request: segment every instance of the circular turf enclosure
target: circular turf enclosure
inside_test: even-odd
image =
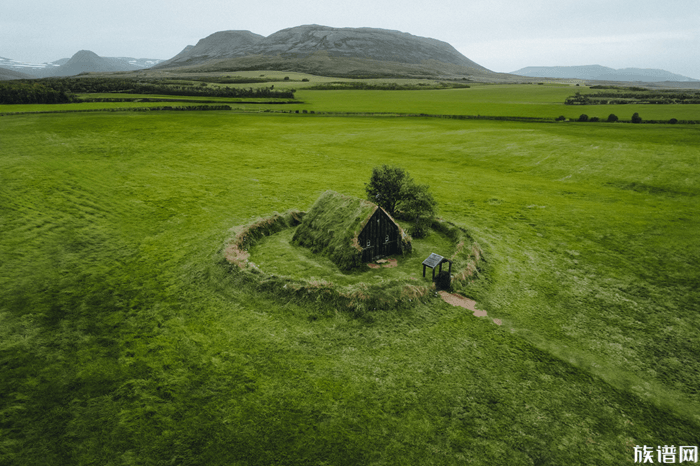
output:
[[[442,219],[433,220],[429,233],[425,238],[413,239],[411,251],[376,259],[344,271],[325,255],[312,252],[309,248],[295,244],[291,239],[307,213],[300,211],[289,211],[283,214],[276,213],[246,225],[232,227],[232,233],[223,250],[225,261],[237,275],[258,289],[287,300],[296,298],[356,312],[406,307],[421,300],[435,290],[435,284],[432,280],[432,270],[428,268],[424,279],[422,262],[432,253],[439,254],[453,261],[450,288],[456,291],[462,290],[479,277],[484,260],[482,249],[466,230]]]

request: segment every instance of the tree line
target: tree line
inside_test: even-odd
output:
[[[30,104],[34,103],[43,104],[49,104],[68,103],[77,101],[77,98],[63,90],[55,89],[42,83],[34,82],[23,82],[11,81],[9,82],[0,82],[0,104]]]
[[[600,92],[584,95],[578,92],[573,96],[567,97],[564,103],[567,105],[589,105],[622,104],[700,104],[700,93],[690,92],[680,92],[674,91],[668,92],[646,92]]]
[[[132,79],[110,78],[94,78],[49,78],[38,80],[16,80],[0,83],[0,104],[24,104],[39,103],[48,104],[77,102],[81,100],[73,94],[82,93],[122,93],[220,97],[237,98],[241,97],[250,98],[282,98],[293,99],[295,90],[276,90],[272,87],[268,88],[261,88],[211,87],[205,86],[197,87],[168,84],[166,80],[139,81]]]

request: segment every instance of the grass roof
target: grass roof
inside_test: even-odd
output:
[[[310,248],[315,253],[326,255],[342,269],[347,270],[361,264],[362,254],[362,249],[357,240],[358,236],[371,216],[378,207],[369,201],[345,195],[329,190],[323,193],[313,205],[297,229],[292,239],[293,243]]]

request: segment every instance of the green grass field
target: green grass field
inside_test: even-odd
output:
[[[0,379],[0,464],[90,464],[353,465],[362,464],[632,465],[634,445],[700,445],[700,202],[700,128],[695,125],[561,124],[410,118],[384,118],[275,114],[246,115],[211,110],[207,112],[86,113],[1,116],[0,121]],[[373,166],[400,164],[420,183],[429,184],[445,218],[468,230],[483,247],[487,263],[481,278],[464,291],[503,326],[435,298],[404,311],[373,311],[369,320],[302,299],[281,301],[269,292],[259,292],[223,263],[221,250],[231,228],[276,211],[307,208],[327,189],[362,197]],[[478,89],[422,91],[372,91],[298,91],[308,110],[414,112],[471,114],[488,110],[570,115],[552,103],[558,88],[531,85],[532,95],[484,85],[491,96],[463,111],[459,99]]]
[[[605,120],[612,113],[616,114],[620,119],[629,121],[636,111],[643,119],[668,120],[672,118],[688,120],[700,120],[700,105],[644,105],[640,104],[620,105],[564,105],[564,100],[578,91],[590,93],[590,90],[571,86],[503,85],[482,85],[466,89],[448,89],[417,91],[357,91],[349,90],[327,91],[305,91],[301,88],[296,94],[296,98],[306,103],[299,107],[317,111],[417,113],[436,114],[548,118],[554,119],[562,115],[569,119],[577,119],[582,113]]]
[[[236,110],[253,112],[268,111],[302,111],[350,113],[373,113],[490,116],[495,117],[521,117],[553,119],[563,116],[574,121],[582,114],[606,120],[611,113],[628,122],[634,113],[639,113],[643,120],[669,121],[672,117],[681,120],[700,120],[700,105],[692,104],[653,105],[647,104],[609,105],[564,105],[565,99],[576,92],[589,93],[597,91],[588,88],[557,84],[542,85],[512,84],[490,85],[474,84],[468,89],[400,90],[390,91],[362,90],[303,90],[307,86],[329,82],[329,78],[318,78],[308,82],[274,82],[276,89],[298,89],[294,98],[302,103],[295,104],[249,104],[239,103],[257,100],[267,102],[274,99],[238,99],[203,97],[182,97],[183,100],[206,100],[229,104]],[[191,102],[86,102],[82,103],[46,105],[0,105],[0,113],[67,110],[73,111],[103,109],[170,106],[191,106],[199,104]],[[112,94],[117,97],[175,99],[175,96],[164,96],[129,94]],[[401,84],[415,84],[418,80],[366,80],[374,84],[397,82]],[[245,88],[269,87],[270,83],[230,85]],[[96,94],[92,97],[105,98],[109,94]],[[81,94],[87,98],[91,94]]]

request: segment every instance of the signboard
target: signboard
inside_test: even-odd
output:
[[[437,266],[445,259],[443,257],[437,254],[433,253],[431,253],[431,255],[421,263],[424,265],[434,269]]]

